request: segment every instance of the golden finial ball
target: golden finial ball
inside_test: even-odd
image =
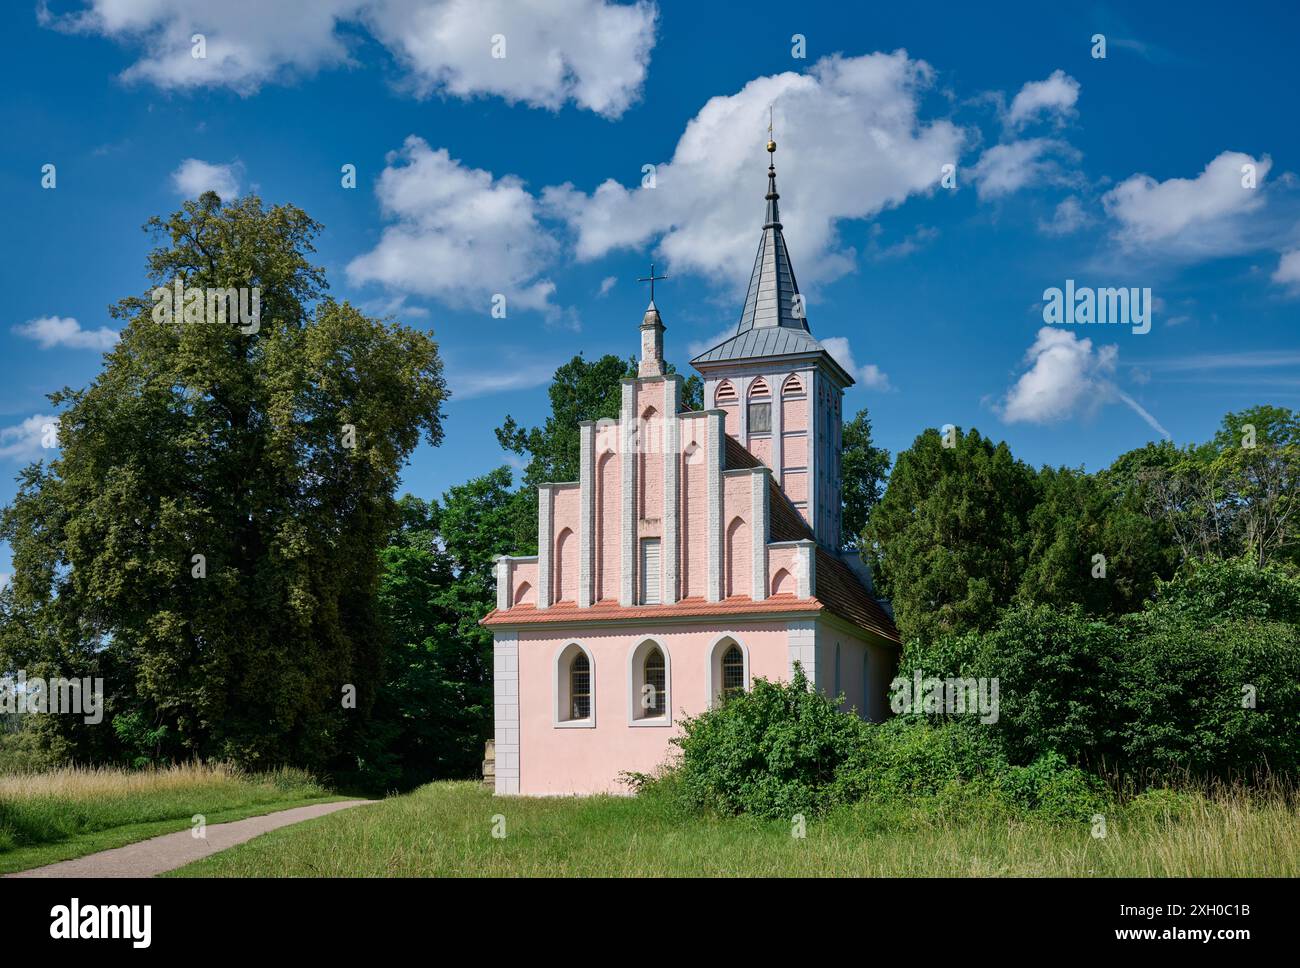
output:
[[[774,140],[769,140],[767,144],[767,150],[769,153],[774,152],[776,148],[776,144]]]

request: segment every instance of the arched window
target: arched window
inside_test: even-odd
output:
[[[577,540],[572,529],[565,527],[560,533],[556,542],[553,597],[556,602],[575,600],[577,587]]]
[[[749,571],[752,566],[752,549],[749,529],[744,519],[738,516],[728,525],[725,538],[724,587],[725,598],[752,594]]]
[[[749,393],[748,420],[748,429],[751,434],[771,433],[771,394],[767,383],[761,377],[756,379],[750,384]]]
[[[715,706],[727,696],[742,691],[748,691],[751,678],[749,650],[731,634],[717,638],[710,649],[708,658],[709,706]]]
[[[589,652],[577,642],[571,642],[558,652],[555,662],[555,702],[554,721],[556,726],[567,727],[594,727],[596,723],[594,660]]]
[[[786,379],[783,385],[782,392],[782,396],[799,396],[804,394],[804,388],[802,383],[798,376],[793,374]]]
[[[775,596],[785,594],[795,594],[796,590],[794,580],[789,571],[784,568],[780,568],[772,578],[771,595]]]
[[[862,704],[860,712],[860,716],[864,719],[869,719],[869,713],[870,682],[869,675],[869,653],[864,650],[862,666],[862,679],[863,687]]]
[[[591,690],[590,663],[585,653],[580,652],[571,659],[569,671],[570,681],[570,719],[577,720],[589,719],[591,710]]]
[[[666,708],[666,681],[664,655],[658,648],[652,648],[643,661],[643,692],[640,703],[648,716],[663,716]]]
[[[724,696],[744,691],[745,685],[745,663],[743,654],[737,645],[732,644],[723,655],[721,664],[722,668],[722,692]]]
[[[653,639],[646,639],[629,654],[628,678],[629,716],[629,726],[666,726],[671,724],[671,667],[667,650]]]

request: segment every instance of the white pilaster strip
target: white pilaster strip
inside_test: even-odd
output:
[[[511,587],[510,561],[507,556],[502,555],[497,558],[495,566],[496,588],[496,606],[498,610],[505,611],[511,607],[510,597]]]
[[[789,374],[776,374],[773,378],[776,382],[772,388],[771,445],[771,457],[772,471],[776,482],[781,485],[783,481],[783,434],[784,386]]]
[[[807,374],[807,419],[808,423],[807,438],[807,498],[808,521],[816,537],[820,541],[824,530],[821,521],[822,505],[818,480],[818,449],[821,445],[821,440],[818,404],[818,372],[814,369]]]
[[[797,593],[800,598],[809,598],[813,596],[815,591],[815,555],[816,543],[809,540],[800,541],[796,552],[797,556],[796,575]]]
[[[812,621],[796,621],[790,623],[788,634],[788,654],[790,675],[793,679],[795,661],[800,664],[807,678],[811,690],[816,690],[816,623]]]
[[[635,605],[635,580],[637,537],[636,493],[637,489],[636,473],[638,448],[640,444],[637,429],[638,416],[636,412],[636,381],[623,382],[620,428],[621,468],[622,525],[620,577],[620,605],[627,606]]]
[[[520,793],[520,744],[518,635],[514,632],[503,632],[496,635],[494,641],[494,715],[495,761],[495,792],[499,795]]]
[[[768,485],[769,473],[766,469],[756,469],[751,478],[752,490],[752,525],[751,529],[752,541],[752,597],[756,602],[766,599],[768,590],[767,571],[767,545],[769,538],[769,507],[768,503],[769,491]]]
[[[552,602],[551,593],[551,566],[553,542],[553,492],[550,484],[541,484],[538,489],[539,511],[537,589],[537,601],[536,606],[539,610],[548,608]]]
[[[681,459],[679,410],[681,379],[670,375],[665,384],[665,413],[661,435],[664,496],[661,559],[662,586],[661,599],[666,605],[678,601],[679,543],[679,507],[680,493],[678,477]]]
[[[738,416],[738,440],[747,447],[749,446],[748,429],[748,398],[749,386],[753,381],[753,377],[738,377],[735,381],[739,411]]]
[[[594,600],[594,566],[595,502],[594,460],[596,427],[594,423],[585,423],[580,428],[580,485],[579,569],[578,606],[582,608],[590,607]]]
[[[720,411],[710,411],[708,415],[707,466],[707,515],[708,583],[706,591],[706,601],[716,602],[722,600],[724,578],[722,565],[723,547],[723,497],[722,474],[725,457],[723,438],[725,431],[724,414]]]

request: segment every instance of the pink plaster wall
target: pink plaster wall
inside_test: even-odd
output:
[[[617,779],[621,771],[650,772],[669,756],[669,738],[678,733],[682,711],[692,716],[704,710],[709,700],[709,649],[723,634],[731,634],[749,652],[750,674],[776,680],[788,678],[788,633],[782,623],[754,623],[740,628],[704,623],[636,633],[605,628],[581,629],[575,637],[562,637],[552,633],[520,633],[519,641],[520,761],[520,793],[530,795],[627,792]],[[672,726],[629,726],[628,657],[648,637],[654,638],[667,655]],[[555,657],[568,643],[576,641],[585,647],[593,658],[595,729],[555,726]]]
[[[732,404],[724,405],[719,408],[725,411],[725,432],[732,437],[739,438],[739,411],[738,404]]]
[[[808,427],[808,402],[806,398],[792,399],[786,399],[782,400],[783,410],[783,431],[806,431]]]
[[[802,434],[788,434],[783,436],[783,462],[786,469],[807,467],[807,437]]]
[[[725,577],[724,596],[741,595],[748,596],[752,594],[751,580],[753,555],[752,530],[754,526],[752,477],[749,473],[723,476],[724,508],[723,520],[724,552],[723,568]]]
[[[845,694],[844,710],[855,709],[860,717],[874,721],[883,721],[889,714],[887,698],[888,687],[895,674],[897,662],[897,650],[846,633],[839,627],[822,620],[817,623],[816,638],[818,673],[818,687],[830,695],[834,694],[834,656],[836,642],[840,645],[841,662],[840,691]]]
[[[617,600],[619,596],[619,582],[621,562],[620,534],[622,530],[621,513],[621,472],[619,455],[610,452],[598,455],[596,465],[596,565],[595,572],[597,600]]]

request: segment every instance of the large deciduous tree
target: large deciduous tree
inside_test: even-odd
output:
[[[113,307],[125,329],[90,386],[51,395],[60,413],[58,458],[25,470],[17,496],[0,518],[0,535],[14,547],[14,579],[0,603],[0,657],[10,665],[106,678],[110,714],[98,731],[72,716],[44,717],[63,755],[218,756],[256,767],[289,762],[321,767],[346,750],[350,733],[370,712],[381,669],[378,551],[395,524],[394,491],[400,469],[421,438],[439,444],[445,388],[437,346],[426,333],[368,318],[350,305],[324,298],[325,274],[308,261],[319,225],[291,204],[267,208],[252,195],[227,205],[210,192],[169,217],[149,221],[159,245],[148,255],[149,290]],[[187,291],[241,288],[261,293],[258,325],[154,313],[153,287],[171,287],[178,279]]]
[[[874,446],[869,412],[864,408],[843,425],[841,467],[842,489],[842,515],[841,544],[848,548],[859,548],[870,513],[883,494],[890,467],[890,455],[888,450]]]

